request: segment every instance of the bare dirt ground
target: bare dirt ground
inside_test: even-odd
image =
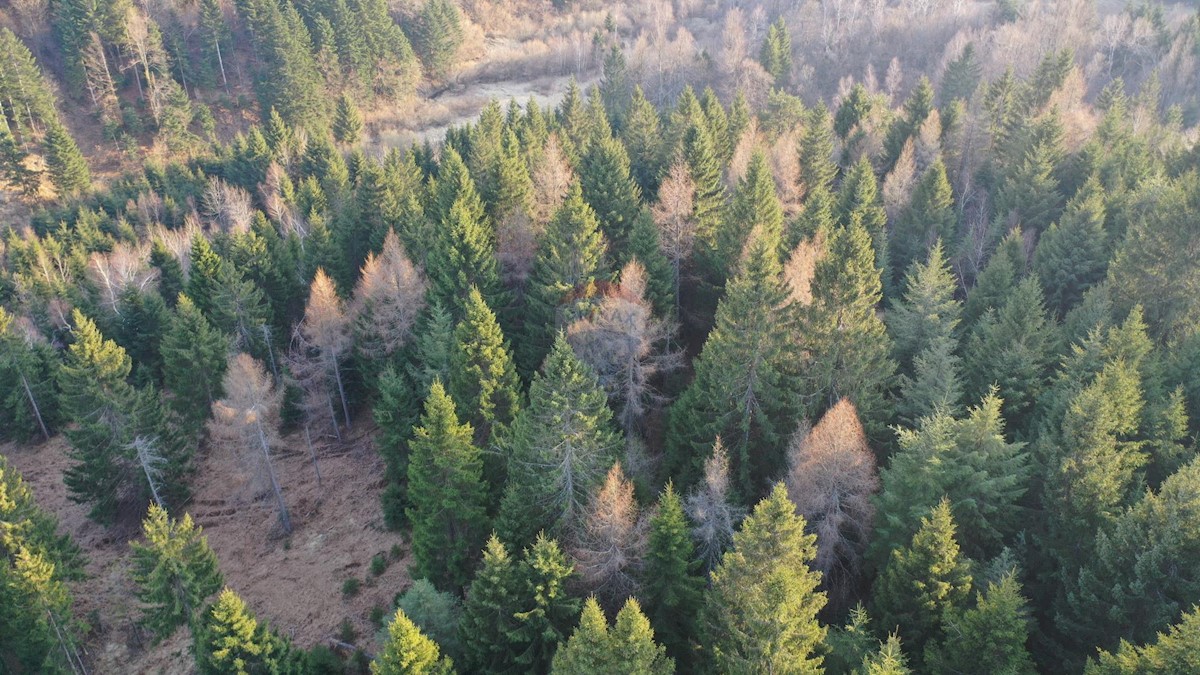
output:
[[[276,465],[295,528],[290,538],[280,537],[273,503],[246,495],[227,456],[219,451],[203,451],[197,463],[192,502],[185,507],[202,526],[221,563],[227,585],[239,593],[258,616],[300,646],[309,647],[340,635],[342,621],[348,618],[358,636],[357,645],[373,653],[376,628],[368,619],[372,606],[390,607],[394,596],[408,587],[408,547],[399,534],[384,529],[378,500],[384,469],[365,428],[354,432],[341,450],[328,452],[320,459],[321,487],[300,438],[290,438]],[[135,519],[105,528],[86,519],[87,507],[70,502],[61,475],[70,464],[65,440],[60,436],[38,446],[0,446],[12,465],[24,475],[41,507],[59,516],[61,530],[72,535],[88,554],[87,579],[73,586],[77,615],[92,625],[86,648],[95,672],[191,673],[193,669],[189,633],[185,628],[157,646],[141,640],[134,626],[139,613],[129,576],[129,540],[139,536]],[[381,552],[390,563],[381,576],[371,574],[370,559]],[[353,576],[363,583],[354,597],[343,597],[342,583]],[[389,556],[396,545],[399,559]]]

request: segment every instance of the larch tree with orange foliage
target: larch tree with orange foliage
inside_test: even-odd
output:
[[[863,555],[869,540],[875,513],[872,497],[879,485],[874,458],[853,404],[848,399],[843,399],[824,414],[816,426],[811,428],[805,423],[795,433],[788,447],[789,468],[786,480],[789,496],[812,533],[816,534],[817,552],[813,566],[821,572],[832,603],[837,607],[849,599],[861,572]]]
[[[290,516],[272,460],[272,447],[279,442],[278,428],[282,395],[276,388],[260,362],[245,353],[240,353],[230,359],[223,385],[225,396],[213,404],[213,414],[208,426],[210,436],[216,443],[226,446],[249,472],[257,487],[269,487],[276,502],[281,528],[285,534],[290,534],[292,527]]]
[[[638,590],[638,577],[646,550],[646,523],[640,515],[633,484],[625,475],[618,462],[608,473],[604,482],[592,496],[574,545],[570,550],[585,590],[599,599],[603,606],[613,612]]]
[[[353,343],[350,331],[350,321],[334,283],[322,268],[318,270],[310,288],[310,294],[303,319],[297,328],[293,339],[292,362],[293,372],[305,393],[305,410],[310,423],[319,420],[330,422],[335,436],[340,440],[342,436],[334,401],[340,402],[341,411],[346,427],[350,425],[350,416],[340,364],[348,354]]]

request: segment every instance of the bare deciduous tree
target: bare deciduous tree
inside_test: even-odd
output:
[[[254,214],[254,209],[251,195],[243,189],[229,184],[217,177],[212,177],[202,197],[202,202],[205,214],[219,227],[227,233],[243,233],[248,230]]]
[[[575,321],[568,328],[567,337],[577,355],[594,369],[601,385],[617,409],[617,419],[628,435],[636,431],[652,406],[664,399],[651,385],[650,381],[655,375],[680,366],[680,354],[669,349],[668,342],[675,331],[675,325],[654,316],[650,303],[645,299],[646,273],[641,264],[633,259],[622,269],[620,287],[602,300],[592,315]]]
[[[496,231],[496,255],[501,268],[502,281],[508,288],[523,289],[529,277],[537,251],[538,241],[544,228],[544,223],[540,223],[520,209],[506,215],[497,222]]]
[[[407,343],[411,336],[414,323],[425,304],[425,296],[428,284],[421,270],[411,261],[394,231],[389,229],[379,254],[370,253],[363,266],[359,283],[355,289],[352,309],[357,350],[372,358],[380,358],[392,355]]]
[[[913,140],[909,139],[905,144],[894,166],[885,179],[882,190],[882,196],[885,210],[890,221],[894,222],[909,205],[913,188],[917,177],[914,157],[915,153]]]
[[[585,591],[595,595],[606,609],[616,610],[638,589],[637,576],[642,564],[647,542],[646,521],[640,516],[632,482],[627,479],[618,462],[608,473],[605,481],[592,496],[574,545],[570,548]]]
[[[533,186],[533,203],[531,216],[537,227],[542,228],[551,220],[565,199],[569,186],[574,179],[573,172],[561,148],[556,134],[551,134],[543,149],[541,160],[532,170],[531,175]]]
[[[658,201],[652,209],[653,218],[659,230],[662,250],[671,263],[675,313],[679,315],[681,277],[683,265],[691,257],[695,244],[696,223],[693,217],[694,209],[695,187],[687,162],[681,156],[676,158],[659,189]]]
[[[820,572],[835,604],[845,602],[858,579],[863,553],[868,543],[875,512],[872,496],[879,486],[874,457],[852,403],[843,398],[822,417],[819,423],[811,429],[804,422],[793,436],[788,448],[789,470],[786,480],[790,498],[817,538],[816,567]]]
[[[334,283],[322,269],[318,269],[312,283],[304,317],[294,333],[292,353],[293,372],[305,393],[305,408],[310,423],[317,420],[328,421],[336,437],[341,440],[341,431],[334,408],[335,400],[340,401],[342,414],[346,427],[351,423],[341,370],[341,362],[347,355],[352,344],[349,317],[344,311]]]
[[[714,444],[712,455],[705,462],[704,480],[687,496],[686,509],[689,517],[694,524],[693,531],[697,554],[709,571],[715,568],[725,550],[731,545],[736,528],[744,514],[744,510],[729,501],[730,480],[728,455],[720,438]]]
[[[279,442],[277,429],[281,403],[281,395],[260,363],[247,354],[241,352],[231,358],[224,380],[225,397],[213,404],[213,415],[209,423],[209,432],[214,441],[227,447],[242,466],[247,469],[259,490],[269,488],[275,499],[281,526],[285,534],[292,531],[290,516],[271,458],[271,447]]]
[[[825,236],[823,232],[817,232],[811,237],[800,242],[792,252],[784,267],[784,279],[787,284],[790,296],[792,302],[800,306],[808,306],[812,301],[812,291],[811,286],[816,265],[826,253]]]
[[[144,244],[136,246],[122,243],[117,245],[108,253],[95,252],[90,256],[88,266],[88,277],[100,292],[102,304],[114,313],[118,313],[118,304],[122,293],[129,288],[134,288],[140,291],[144,290],[157,279],[157,271],[147,265],[147,248]]]

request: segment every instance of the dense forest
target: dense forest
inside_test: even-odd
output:
[[[1021,0],[674,0],[621,5],[589,0],[13,0],[0,7],[0,602],[0,672],[417,673],[1200,673],[1200,13],[1188,3]],[[275,582],[269,567],[345,527],[365,539],[366,558],[290,581],[336,589],[346,608],[278,621],[258,594]],[[211,522],[254,542],[249,556],[210,543]],[[518,99],[493,95],[535,80],[554,90]]]

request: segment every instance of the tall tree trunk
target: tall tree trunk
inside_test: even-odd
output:
[[[256,422],[256,427],[265,465],[277,503],[280,522],[285,534],[292,534],[292,526],[289,513],[271,461],[269,446],[261,422]]]
[[[40,428],[45,440],[49,440],[50,436],[33,393],[23,372],[21,375],[21,381]]]
[[[336,358],[332,358],[335,377],[337,384],[346,427],[349,428],[350,424],[350,417],[345,393],[339,367]]]

